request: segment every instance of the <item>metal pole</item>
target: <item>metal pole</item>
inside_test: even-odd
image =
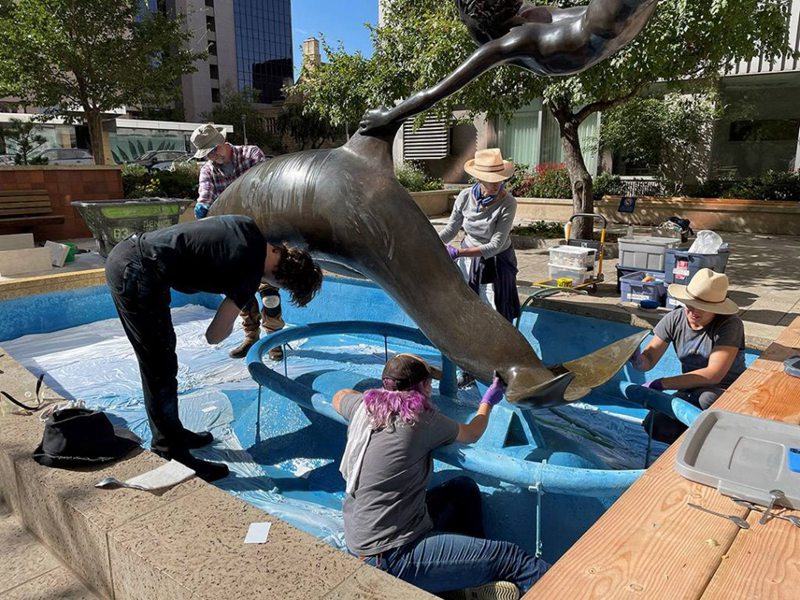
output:
[[[244,145],[248,145],[247,135],[246,128],[246,115],[242,113],[241,117],[243,134],[243,143]]]

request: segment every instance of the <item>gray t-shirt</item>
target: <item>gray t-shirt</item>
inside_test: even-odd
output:
[[[512,228],[517,207],[517,200],[507,191],[503,198],[480,210],[475,199],[471,193],[471,188],[466,188],[460,192],[456,200],[448,222],[445,228],[439,232],[440,239],[445,243],[449,243],[463,226],[465,234],[465,244],[469,247],[480,247],[481,257],[490,258],[511,247],[510,233]]]
[[[744,343],[745,339],[743,321],[736,315],[719,315],[707,326],[700,330],[693,330],[689,325],[683,308],[679,307],[663,317],[654,329],[654,334],[663,341],[673,343],[684,373],[707,367],[710,354],[715,347],[723,346],[738,348],[738,352],[730,369],[718,386],[727,389],[745,370]]]
[[[350,551],[361,556],[371,556],[410,543],[433,528],[426,504],[426,490],[433,470],[432,450],[455,441],[459,431],[458,423],[435,410],[424,414],[413,427],[402,423],[392,430],[384,429],[373,432],[368,443],[355,492],[345,496],[343,509],[345,540]],[[350,422],[362,399],[362,393],[351,393],[341,399],[339,412]]]

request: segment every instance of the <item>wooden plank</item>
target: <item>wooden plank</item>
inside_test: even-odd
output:
[[[761,514],[753,512],[748,518],[751,528],[738,534],[735,540],[702,596],[702,600],[795,600],[800,592],[800,531],[788,521],[773,519],[764,525],[756,524]]]
[[[50,205],[52,204],[49,198],[44,196],[40,196],[38,197],[31,197],[24,199],[6,199],[0,200],[0,208],[23,208],[28,206],[45,205]]]
[[[0,199],[7,197],[14,197],[18,196],[21,197],[35,195],[47,195],[47,190],[35,189],[33,190],[0,190]]]
[[[727,514],[745,515],[746,511],[708,487],[688,481],[675,473],[673,465],[682,438],[667,450],[654,464],[553,567],[525,596],[526,600],[549,598],[630,598],[632,593],[650,599],[701,598],[709,587],[710,598],[796,598],[800,583],[799,556],[800,536],[794,531],[794,543],[784,542],[784,532],[769,534],[765,540],[747,538],[748,533],[718,517],[697,512],[686,505],[687,501]],[[744,413],[791,423],[800,423],[800,380],[782,373],[782,357],[798,352],[800,344],[800,322],[799,318],[786,328],[759,360],[758,368],[749,368],[715,404],[715,408]],[[752,582],[743,588],[747,574],[759,573],[757,569],[736,568],[750,560],[785,582],[780,588],[771,581]],[[732,595],[733,589],[746,589],[741,596]],[[775,550],[771,546],[771,535],[775,535]],[[729,566],[731,555],[737,560]]]
[[[685,505],[689,501],[716,510],[731,504],[710,488],[684,479],[674,472],[673,465],[679,444],[675,443],[651,467],[552,568],[525,596],[526,600],[577,598],[615,599],[636,597],[651,600],[699,597],[739,530],[734,524],[715,516],[702,513]],[[740,508],[728,512],[744,516],[747,510]]]
[[[0,206],[0,219],[4,216],[30,215],[41,214],[47,214],[52,212],[52,207],[49,205],[39,206],[20,207],[12,208],[7,208]]]
[[[43,224],[57,224],[64,223],[65,219],[64,215],[60,215],[50,214],[50,215],[18,217],[10,217],[0,218],[0,230],[7,230],[17,226]]]

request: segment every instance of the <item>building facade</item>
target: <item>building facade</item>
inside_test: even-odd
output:
[[[169,0],[156,8],[173,14],[178,13],[185,15],[187,29],[192,33],[193,50],[208,50],[208,59],[197,62],[197,72],[183,76],[181,81],[184,115],[187,121],[195,121],[211,111],[227,88],[237,92],[249,87],[257,91],[259,104],[266,108],[283,100],[282,86],[291,82],[293,75],[293,48],[291,28],[291,0]],[[147,0],[147,8],[152,9],[153,0]]]

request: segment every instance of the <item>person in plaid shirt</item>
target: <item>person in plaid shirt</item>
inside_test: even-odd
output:
[[[259,147],[251,145],[238,146],[227,143],[225,131],[210,123],[198,127],[191,136],[191,140],[196,149],[194,157],[198,159],[207,159],[200,169],[198,196],[194,211],[197,220],[205,218],[212,204],[229,185],[250,168],[267,160]],[[281,299],[277,288],[265,283],[259,287],[258,292],[262,299],[263,307],[260,311],[255,297],[240,313],[245,334],[245,340],[228,354],[233,358],[243,358],[254,343],[259,339],[261,325],[268,334],[283,328],[285,324],[282,318]],[[269,357],[273,360],[283,359],[283,352],[281,346],[269,350]]]

